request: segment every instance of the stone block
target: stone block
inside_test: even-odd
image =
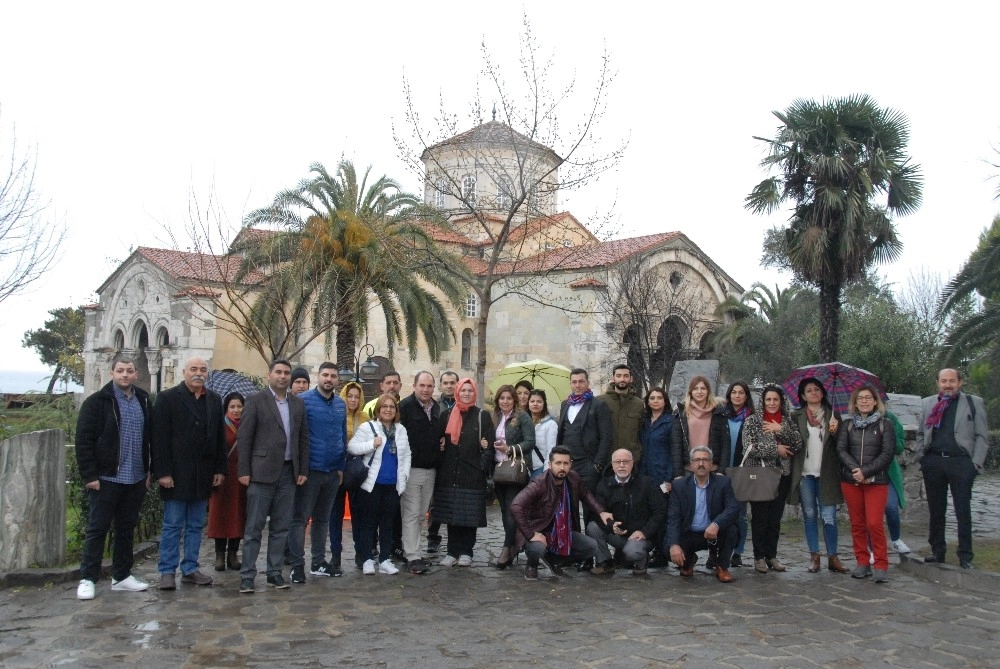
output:
[[[678,402],[684,398],[691,378],[695,376],[704,376],[710,380],[712,392],[716,394],[720,379],[719,364],[718,360],[683,360],[675,363],[668,390],[669,399],[672,406],[676,407]]]
[[[922,400],[919,396],[902,394],[888,393],[889,400],[887,408],[895,414],[906,429],[908,433],[917,429],[921,415],[922,409],[921,404]]]
[[[65,467],[65,433],[61,430],[45,430],[15,436],[0,443],[0,572],[24,568],[31,565],[52,566],[59,565],[65,557],[66,516],[65,505],[66,472]]]

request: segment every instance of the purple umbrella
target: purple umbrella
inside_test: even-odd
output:
[[[875,388],[884,402],[888,400],[883,384],[876,375],[864,369],[837,362],[830,362],[805,366],[794,370],[783,383],[783,387],[791,402],[796,405],[798,398],[798,386],[803,379],[811,377],[818,379],[824,386],[828,394],[828,398],[836,411],[843,414],[847,412],[849,399],[854,390],[867,383]]]

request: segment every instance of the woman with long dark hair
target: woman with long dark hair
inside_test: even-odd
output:
[[[526,412],[528,411],[528,402],[531,391],[534,389],[532,383],[525,379],[522,379],[514,385],[515,396],[517,401],[517,405],[520,410]]]
[[[526,468],[530,467],[531,453],[535,447],[536,440],[534,426],[528,413],[520,408],[517,398],[515,388],[509,385],[503,385],[498,389],[494,400],[496,408],[493,413],[493,420],[496,424],[495,433],[495,461],[498,463],[510,457],[520,457],[524,458]],[[504,569],[510,565],[517,553],[515,546],[516,538],[516,524],[510,513],[510,504],[524,486],[495,483],[494,491],[500,507],[505,536],[503,547],[495,565],[497,569]]]
[[[441,417],[446,424],[444,448],[435,483],[434,501],[432,511],[432,522],[446,524],[448,528],[447,555],[439,562],[442,567],[471,566],[477,528],[486,526],[487,478],[491,471],[494,460],[495,429],[489,414],[476,406],[478,391],[475,383],[470,377],[458,381],[455,394],[455,405]]]
[[[802,439],[797,426],[792,418],[791,406],[780,386],[774,383],[765,385],[761,393],[761,405],[745,421],[743,431],[743,446],[748,452],[745,462],[746,466],[761,466],[780,467],[782,474],[776,497],[772,501],[750,502],[751,530],[756,572],[766,573],[770,570],[782,572],[787,569],[777,557],[777,550],[781,521],[790,485],[791,459],[802,449]]]
[[[798,387],[799,409],[794,412],[793,416],[803,440],[804,448],[793,458],[788,504],[801,504],[805,536],[810,553],[809,573],[820,572],[820,562],[818,520],[822,520],[828,570],[840,573],[848,573],[838,555],[837,506],[843,502],[840,486],[839,463],[837,452],[837,434],[841,420],[829,401],[825,387],[818,379],[811,377],[802,380]]]
[[[740,464],[744,453],[743,440],[743,430],[746,419],[754,412],[754,407],[749,386],[745,381],[739,380],[729,385],[726,394],[725,413],[729,426],[730,448],[728,459],[722,463],[723,471]],[[731,559],[731,567],[743,567],[742,557],[748,533],[748,503],[739,501],[739,512],[737,520],[738,537],[737,544]]]
[[[549,453],[557,443],[558,431],[558,425],[549,413],[547,405],[547,397],[545,391],[541,389],[534,389],[529,393],[528,411],[535,430],[535,447],[531,453],[532,471],[531,478],[535,478],[543,474],[548,463]]]
[[[673,417],[669,401],[663,387],[654,387],[649,390],[644,398],[645,410],[641,425],[639,438],[642,449],[642,455],[639,465],[639,472],[651,478],[656,485],[660,486],[664,494],[669,494],[673,478],[673,463],[670,446]]]
[[[236,447],[237,433],[245,402],[244,396],[237,392],[231,392],[223,400],[228,472],[222,485],[214,487],[210,496],[207,537],[215,539],[215,571],[224,571],[227,567],[231,570],[240,570],[241,564],[237,557],[240,541],[244,534],[246,515],[246,487],[238,482],[238,455]]]

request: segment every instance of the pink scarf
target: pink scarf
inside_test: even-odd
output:
[[[712,408],[701,409],[690,403],[687,407],[688,421],[689,447],[702,446],[708,446],[711,418],[713,412]]]
[[[449,437],[452,444],[458,445],[465,412],[476,404],[478,393],[475,382],[470,378],[466,378],[459,381],[455,390],[455,405],[451,410],[445,432]],[[471,403],[467,404],[463,404],[460,399],[460,390],[466,384],[471,385],[473,392],[473,397]]]

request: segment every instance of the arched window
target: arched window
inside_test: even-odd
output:
[[[445,207],[445,193],[446,183],[444,178],[438,178],[435,185],[434,202],[435,207],[442,209]]]
[[[113,346],[116,352],[121,352],[125,348],[125,344],[124,333],[120,330],[115,330],[113,338]]]
[[[463,369],[472,369],[472,329],[467,328],[462,331],[462,342],[461,365]]]
[[[513,189],[512,180],[508,177],[502,177],[497,184],[497,208],[500,210],[509,210],[512,204],[513,194]]]
[[[467,298],[465,312],[465,316],[469,318],[478,318],[478,298],[476,294],[472,292],[470,292]]]
[[[474,206],[476,203],[476,177],[473,175],[466,175],[463,180],[463,198],[469,205]]]

